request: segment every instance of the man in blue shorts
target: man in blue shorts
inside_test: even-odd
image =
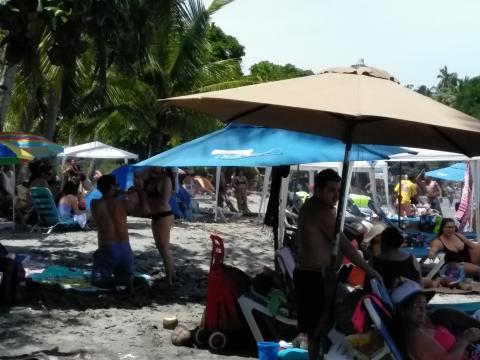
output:
[[[103,287],[113,287],[117,285],[126,285],[131,287],[133,282],[133,254],[130,246],[127,223],[127,215],[136,207],[131,201],[124,197],[119,197],[117,187],[116,180],[114,175],[105,175],[100,177],[97,183],[97,189],[103,194],[101,199],[92,200],[91,205],[91,212],[98,229],[98,248],[95,252],[91,279],[91,283],[96,286]],[[140,186],[134,186],[137,192],[140,205],[148,214],[148,206],[146,200],[146,196]]]

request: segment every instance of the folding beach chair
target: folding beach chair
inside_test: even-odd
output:
[[[294,338],[297,334],[297,320],[290,317],[286,309],[280,309],[280,313],[273,315],[268,308],[268,299],[255,292],[246,292],[238,298],[238,302],[252,334],[257,342],[266,341],[278,341],[285,338]]]
[[[31,198],[33,207],[38,215],[39,221],[32,229],[31,232],[32,232],[38,229],[42,230],[46,230],[46,234],[49,234],[58,226],[69,228],[77,227],[78,223],[73,220],[62,219],[60,216],[51,192],[48,188],[40,187],[34,187],[30,189]]]
[[[385,344],[385,346],[374,354],[370,359],[375,360],[384,359],[386,355],[390,355],[391,358],[395,360],[402,360],[403,358],[390,333],[382,317],[381,313],[378,308],[371,299],[367,297],[363,301],[365,307],[375,327],[383,337]]]

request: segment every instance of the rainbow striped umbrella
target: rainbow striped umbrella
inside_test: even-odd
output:
[[[34,159],[34,156],[27,151],[17,147],[17,146],[8,143],[4,143],[0,142],[0,165],[18,164],[22,161],[30,161]]]
[[[43,158],[48,157],[55,156],[59,153],[63,152],[63,147],[52,142],[44,137],[27,133],[15,132],[5,132],[0,134],[0,143],[8,143],[14,145],[19,148],[25,150],[32,155],[37,158]]]

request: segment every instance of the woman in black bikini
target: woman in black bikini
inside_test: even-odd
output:
[[[175,182],[171,170],[167,168],[153,168],[148,171],[148,176],[144,184],[144,189],[147,194],[149,206],[151,211],[149,216],[152,220],[152,231],[156,246],[163,260],[167,281],[171,286],[175,280],[174,261],[170,249],[170,232],[174,222],[174,215],[169,204],[169,198],[174,190]]]
[[[452,254],[452,255],[456,262],[463,262],[465,271],[467,275],[479,280],[480,276],[480,267],[476,264],[472,263],[470,251],[476,247],[477,245],[462,235],[456,232],[454,219],[449,218],[444,218],[441,223],[439,231],[439,236],[431,242],[430,247],[429,258],[434,259],[439,251]]]

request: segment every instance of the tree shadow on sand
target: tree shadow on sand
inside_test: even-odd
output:
[[[114,290],[95,292],[86,292],[75,290],[67,290],[56,284],[46,284],[27,281],[26,299],[22,304],[33,308],[44,307],[48,309],[74,309],[79,310],[117,307],[118,308],[133,309],[154,304],[172,304],[203,303],[205,299],[208,272],[206,271],[209,261],[200,261],[196,259],[193,252],[183,247],[172,244],[171,248],[177,259],[176,264],[176,271],[179,276],[177,283],[173,286],[168,286],[165,280],[160,277],[161,261],[158,251],[153,245],[142,251],[134,251],[136,271],[144,274],[153,275],[153,284],[149,287],[145,281],[136,280],[133,295],[123,289],[118,291]],[[83,269],[90,270],[92,265],[92,254],[69,249],[72,244],[68,239],[62,240],[54,239],[57,250],[45,250],[23,246],[8,246],[9,252],[22,253],[28,253],[33,261],[51,265],[59,265],[75,269]]]

